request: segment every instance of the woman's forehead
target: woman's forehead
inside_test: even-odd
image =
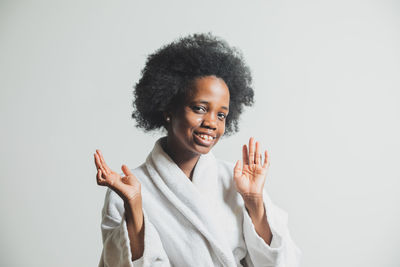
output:
[[[230,96],[228,87],[224,81],[220,78],[213,76],[204,76],[206,77],[196,78],[193,83],[193,84],[190,88],[187,99],[189,101],[212,101],[225,102],[228,106]]]

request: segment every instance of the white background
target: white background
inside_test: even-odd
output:
[[[97,266],[101,251],[100,215],[106,189],[96,185],[93,152],[99,147],[111,167],[119,171],[123,162],[133,169],[143,162],[159,134],[146,134],[134,127],[134,121],[130,118],[133,86],[138,80],[147,55],[164,44],[189,33],[211,31],[241,49],[253,72],[256,104],[242,115],[240,134],[221,140],[214,152],[218,157],[233,161],[240,158],[242,145],[253,135],[270,150],[271,164],[267,187],[274,202],[289,213],[289,225],[293,238],[303,252],[302,266],[311,267],[364,266],[400,266],[400,207],[400,155],[400,5],[398,1],[310,1],[136,1],[1,1],[0,6],[0,209],[0,266]]]

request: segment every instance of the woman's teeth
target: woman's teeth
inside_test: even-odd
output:
[[[197,135],[204,140],[209,141],[213,140],[214,138],[212,136],[201,134]]]

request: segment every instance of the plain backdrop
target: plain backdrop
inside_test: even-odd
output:
[[[267,189],[274,202],[289,213],[289,227],[293,238],[303,252],[302,267],[369,266],[400,267],[400,169],[400,5],[399,1],[361,1],[349,0],[327,1],[93,1],[36,1],[0,0],[0,213],[0,266],[97,266],[102,248],[100,224],[105,188],[96,184],[93,157],[96,148],[101,149],[110,167],[119,172],[122,163],[134,168],[143,162],[160,133],[147,134],[136,128],[131,116],[134,84],[138,81],[147,56],[161,46],[181,36],[197,32],[212,32],[241,49],[254,77],[255,106],[244,111],[238,134],[221,140],[214,150],[216,156],[233,162],[241,158],[241,146],[253,135],[270,151],[271,161]]]

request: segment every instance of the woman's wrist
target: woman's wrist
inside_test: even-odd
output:
[[[265,215],[265,209],[262,195],[248,194],[242,196],[244,201],[245,207],[253,221],[261,221]]]
[[[140,229],[142,227],[143,223],[143,219],[142,200],[140,193],[139,195],[134,198],[133,198],[128,201],[124,201],[125,212],[128,225],[129,224],[133,223],[132,224],[136,229]]]
[[[142,197],[140,192],[139,192],[135,194],[128,199],[125,199],[124,201],[124,205],[127,206],[132,207],[130,208],[137,207],[141,207],[142,201]]]

